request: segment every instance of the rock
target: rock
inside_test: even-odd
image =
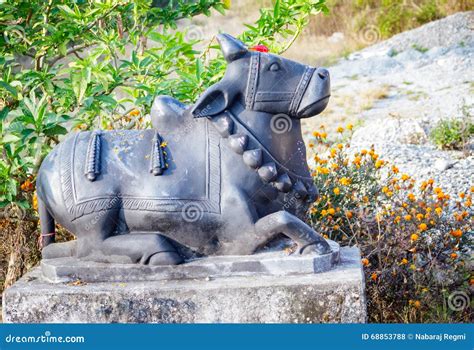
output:
[[[214,278],[206,276],[201,279],[187,280],[86,283],[80,282],[51,284],[42,280],[39,267],[33,270],[5,291],[3,302],[3,321],[10,323],[109,323],[113,322],[126,323],[216,323],[316,323],[325,322],[360,323],[366,321],[366,309],[364,293],[364,281],[360,260],[360,254],[357,248],[341,248],[341,264],[331,271],[316,274],[312,273],[286,276],[264,276],[252,275],[236,277],[224,277]]]
[[[340,32],[334,32],[328,39],[329,42],[336,44],[344,40],[344,33]]]
[[[441,172],[453,167],[453,165],[456,163],[452,161],[445,159],[437,159],[434,163],[434,168],[435,168]]]

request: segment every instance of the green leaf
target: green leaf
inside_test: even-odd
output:
[[[4,136],[3,136],[1,140],[1,142],[5,144],[8,143],[13,143],[18,141],[21,139],[17,136],[12,134],[8,134]]]
[[[53,125],[52,127],[48,128],[43,131],[46,136],[52,136],[63,135],[67,134],[67,129],[60,125]]]
[[[0,87],[4,88],[6,90],[12,94],[15,98],[16,100],[18,97],[18,93],[16,89],[9,84],[3,81],[0,81]]]

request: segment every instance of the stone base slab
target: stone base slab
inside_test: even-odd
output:
[[[339,255],[340,247],[336,242],[328,240],[332,250],[330,254],[320,255],[311,254],[307,255],[288,254],[283,251],[273,251],[245,256],[215,256],[197,259],[178,266],[150,266],[138,264],[103,263],[79,260],[75,258],[61,258],[42,260],[41,265],[42,274],[46,281],[54,283],[80,281],[89,283],[94,282],[121,282],[146,281],[196,279],[247,276],[269,275],[278,276],[297,275],[318,273],[330,270],[339,262]]]
[[[341,248],[340,253],[341,262],[332,270],[316,274],[312,273],[288,276],[247,276],[210,278],[190,280],[83,283],[77,282],[52,284],[44,280],[39,267],[33,270],[4,292],[3,301],[3,322],[24,323],[108,323],[112,322],[133,323],[274,323],[366,322],[366,310],[364,292],[364,281],[358,248]]]

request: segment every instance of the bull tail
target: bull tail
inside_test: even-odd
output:
[[[40,221],[41,231],[41,235],[39,239],[40,247],[43,248],[50,244],[55,242],[55,223],[54,219],[47,209],[46,205],[42,199],[38,195],[37,201],[38,199],[38,210]]]

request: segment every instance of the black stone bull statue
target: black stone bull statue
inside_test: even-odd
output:
[[[244,255],[251,254],[282,233],[298,244],[296,254],[325,254],[331,251],[328,242],[301,220],[317,195],[306,160],[306,152],[301,133],[300,119],[317,115],[326,107],[330,93],[330,78],[327,70],[303,65],[272,54],[249,50],[239,41],[229,35],[221,34],[217,38],[228,65],[224,78],[204,92],[193,107],[188,108],[170,97],[156,97],[151,114],[154,129],[130,131],[124,130],[83,132],[72,134],[53,149],[43,162],[38,175],[37,185],[44,258],[71,256],[99,261],[168,265],[181,263],[191,255]],[[76,241],[50,244],[54,242],[55,220],[78,237]]]

